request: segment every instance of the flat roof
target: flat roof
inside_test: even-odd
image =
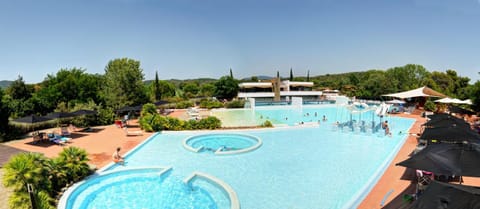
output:
[[[272,88],[272,83],[268,82],[247,82],[245,83],[240,83],[239,86],[241,88]]]

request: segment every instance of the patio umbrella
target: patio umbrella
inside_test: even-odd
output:
[[[450,106],[449,109],[450,112],[453,113],[464,114],[469,115],[473,115],[476,113],[474,112],[469,110],[456,106]]]
[[[22,123],[32,124],[37,123],[43,122],[51,120],[51,118],[43,117],[44,116],[30,115],[25,117],[14,119],[13,122]]]
[[[164,105],[164,104],[168,104],[170,102],[167,101],[162,100],[152,103],[157,106]]]
[[[431,144],[416,154],[413,155],[408,159],[397,164],[404,167],[432,172],[436,175],[457,176],[465,176],[480,177],[480,146],[477,144],[446,144],[442,143],[440,144]]]
[[[121,108],[116,111],[118,114],[128,112],[140,112],[142,110],[143,106],[144,105],[139,105],[135,106],[125,106]]]
[[[445,183],[436,181],[432,181],[425,190],[419,198],[410,205],[409,209],[431,209],[442,208],[455,209],[476,208],[480,208],[480,188],[476,187],[454,184]]]
[[[463,142],[465,141],[473,143],[480,143],[480,135],[468,127],[460,125],[456,126],[443,127],[431,128],[426,128],[422,134],[419,138],[421,139],[430,140],[428,141],[434,140],[446,142]]]
[[[436,113],[438,114],[429,115],[426,117],[432,120],[437,119],[441,119],[446,118],[455,117],[455,116],[445,113]]]
[[[470,128],[470,125],[462,119],[457,118],[453,116],[450,117],[440,118],[430,120],[423,124],[421,125],[431,128],[447,127],[458,126],[463,126],[467,128]]]
[[[40,124],[43,122],[49,121],[53,119],[41,116],[33,115],[34,114],[27,116],[20,118],[19,118],[12,120],[12,122],[20,124],[26,124],[26,128],[30,130],[30,131],[34,131],[37,127],[36,125]]]
[[[97,111],[93,110],[79,109],[81,110],[78,110],[70,113],[76,116],[85,115],[93,115],[97,114]]]

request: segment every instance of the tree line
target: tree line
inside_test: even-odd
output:
[[[9,120],[30,115],[44,115],[51,112],[68,112],[83,109],[97,110],[98,114],[96,120],[90,120],[91,124],[85,125],[100,125],[111,124],[115,118],[115,110],[125,106],[134,106],[162,100],[166,100],[175,103],[189,100],[190,98],[203,97],[213,97],[231,99],[235,96],[238,89],[238,82],[230,76],[225,76],[217,80],[209,79],[201,83],[197,80],[174,83],[159,79],[158,72],[154,81],[145,82],[144,74],[139,61],[128,58],[120,58],[109,61],[104,70],[104,74],[88,74],[85,69],[79,68],[61,69],[55,74],[48,74],[41,83],[26,84],[21,75],[5,89],[0,89],[0,141],[11,139],[23,134],[23,130],[14,127],[10,124]]]
[[[9,87],[0,90],[0,138],[4,140],[18,136],[18,130],[9,124],[9,120],[33,114],[42,115],[55,111],[72,111],[80,109],[89,109],[98,111],[97,120],[90,120],[91,125],[111,124],[115,118],[115,110],[126,105],[132,106],[166,100],[183,108],[193,105],[192,99],[211,98],[215,97],[221,101],[230,100],[236,97],[238,90],[238,83],[248,81],[258,81],[257,77],[253,76],[249,79],[235,79],[231,68],[229,74],[217,79],[206,78],[186,80],[161,80],[157,72],[154,80],[146,81],[139,61],[128,58],[120,58],[109,61],[104,70],[104,74],[91,74],[80,68],[61,69],[55,74],[47,75],[42,82],[34,84],[26,84],[21,76],[11,83]],[[449,96],[461,99],[471,99],[474,104],[470,107],[477,111],[480,111],[480,80],[470,85],[470,79],[457,74],[455,70],[437,71],[430,72],[421,65],[409,64],[403,66],[390,68],[386,70],[373,69],[361,72],[356,72],[310,76],[310,72],[304,77],[295,77],[292,68],[288,77],[281,78],[296,81],[313,81],[315,90],[336,89],[349,96],[355,96],[359,98],[379,98],[383,94],[405,91],[424,86],[428,86]],[[200,103],[208,107],[216,107],[223,104],[217,101],[211,102],[204,100]]]

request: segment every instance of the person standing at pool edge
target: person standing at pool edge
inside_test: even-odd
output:
[[[383,122],[382,127],[385,131],[385,135],[387,135],[391,136],[391,133],[389,128],[388,121],[387,120]]]
[[[118,164],[124,165],[124,158],[120,155],[119,151],[120,153],[121,148],[119,147],[117,147],[116,151],[113,153],[112,158],[115,163],[120,163]]]

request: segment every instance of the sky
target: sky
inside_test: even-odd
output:
[[[88,73],[104,74],[106,66],[110,60],[126,57],[140,61],[146,80],[154,79],[156,70],[161,80],[172,79],[217,78],[228,75],[231,67],[235,78],[247,78],[258,75],[276,76],[278,70],[283,77],[288,77],[291,68],[295,76],[305,76],[310,70],[310,76],[363,71],[374,69],[386,69],[407,64],[421,64],[431,71],[443,71],[453,69],[461,76],[468,77],[473,81],[480,80],[480,0],[276,0],[45,0],[0,0],[0,80],[14,80],[21,76],[28,83],[42,82],[48,74],[55,75],[59,69],[82,68]]]

